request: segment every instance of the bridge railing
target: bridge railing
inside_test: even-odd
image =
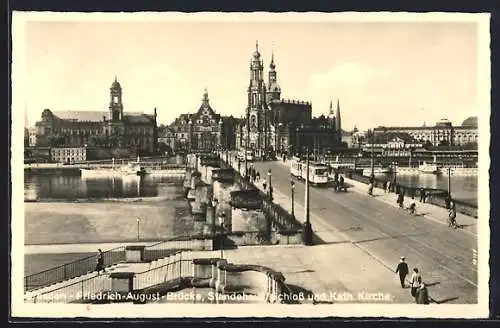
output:
[[[242,189],[251,190],[257,190],[258,194],[262,200],[262,209],[264,213],[276,226],[279,231],[296,231],[302,229],[302,224],[293,217],[289,212],[279,205],[275,203],[270,200],[268,195],[255,186],[253,183],[246,179],[236,170],[234,172],[235,182],[240,185]],[[221,167],[226,168],[231,168],[226,162],[221,159]]]
[[[397,183],[400,189],[404,189],[405,196],[419,198],[420,196],[420,190],[423,188],[425,192],[427,203],[441,207],[446,209],[446,198],[448,194],[448,190],[433,188],[425,188],[421,186],[409,186]],[[456,211],[465,215],[477,218],[478,213],[477,204],[475,204],[461,200],[453,199],[453,200],[456,205]],[[369,177],[357,174],[353,174],[350,178],[356,181],[368,184],[370,179]],[[376,178],[374,187],[384,188],[383,187],[385,180]],[[396,192],[395,187],[394,185],[391,191]]]
[[[50,290],[51,291],[43,292],[33,297],[32,301],[35,303],[68,303],[78,301],[84,299],[90,301],[95,295],[99,293],[111,291],[112,287],[112,283],[111,278],[107,275],[98,275],[100,276],[95,276]]]
[[[96,270],[97,255],[98,254],[78,259],[74,261],[46,270],[33,274],[24,277],[24,283],[25,291],[29,291],[80,276]],[[103,252],[104,265],[107,266],[119,263],[125,259],[125,246],[121,246]]]
[[[193,267],[193,261],[189,257],[189,251],[179,251],[153,263],[153,267],[145,271],[134,274],[133,283],[133,290],[140,290],[167,282],[176,279],[187,277],[192,277]],[[187,258],[183,259],[183,254]]]
[[[24,277],[25,291],[33,290],[56,283],[77,277],[95,271],[97,262],[97,252],[96,255],[81,258],[65,264],[33,274]],[[146,260],[152,261],[162,257],[167,256],[172,253],[172,249],[178,250],[189,249],[210,250],[212,246],[212,241],[201,236],[177,236],[145,247],[144,252]],[[126,257],[125,250],[127,246],[121,246],[103,252],[104,266],[110,266],[125,261]]]

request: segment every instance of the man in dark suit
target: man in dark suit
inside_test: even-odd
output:
[[[405,262],[405,258],[406,257],[402,256],[398,265],[395,271],[395,273],[399,273],[399,276],[402,289],[403,288],[405,288],[405,277],[408,275],[409,271],[407,263]]]

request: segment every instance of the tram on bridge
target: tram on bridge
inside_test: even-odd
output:
[[[329,177],[328,175],[329,169],[327,165],[315,162],[309,162],[309,182],[316,186],[323,186],[329,183]],[[293,157],[291,160],[290,169],[291,177],[300,180],[307,180],[307,166],[306,162],[297,157]]]

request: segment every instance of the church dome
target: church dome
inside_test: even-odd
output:
[[[478,120],[476,116],[471,116],[464,120],[462,124],[463,127],[476,127],[477,129],[478,124]]]
[[[111,86],[111,89],[121,89],[121,86],[119,82],[118,83],[116,76],[115,79]]]
[[[448,119],[444,118],[440,119],[436,124],[436,126],[451,126],[452,124]]]

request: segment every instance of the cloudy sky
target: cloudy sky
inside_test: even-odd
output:
[[[478,26],[472,22],[374,22],[326,20],[279,20],[253,21],[250,15],[245,20],[205,21],[193,19],[186,21],[169,19],[122,21],[101,20],[85,21],[75,17],[61,21],[32,21],[25,24],[24,34],[13,36],[24,45],[23,55],[12,59],[24,69],[22,84],[13,88],[21,88],[29,123],[33,125],[45,107],[54,110],[107,110],[109,102],[109,88],[116,75],[123,88],[124,111],[152,113],[154,107],[158,109],[160,123],[169,123],[181,113],[195,112],[199,108],[204,87],[208,89],[211,105],[218,112],[225,115],[243,116],[246,105],[246,89],[249,82],[249,64],[257,39],[264,62],[266,81],[269,62],[273,51],[283,98],[312,101],[314,114],[327,113],[330,101],[340,99],[343,127],[348,130],[355,126],[364,129],[379,125],[413,125],[432,124],[441,118],[447,118],[459,125],[466,117],[476,115],[480,107],[478,88]]]

